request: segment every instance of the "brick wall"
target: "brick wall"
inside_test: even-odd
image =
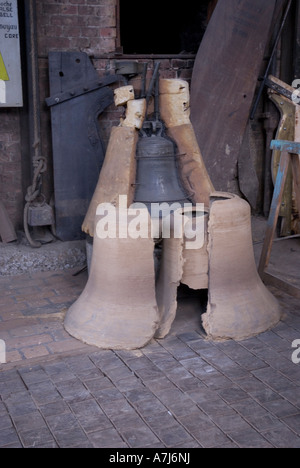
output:
[[[78,51],[87,53],[91,58],[100,77],[106,74],[115,73],[115,61],[114,54],[117,44],[117,31],[116,8],[117,0],[36,0],[37,14],[37,33],[39,64],[41,119],[41,151],[48,161],[48,171],[43,177],[43,191],[49,200],[53,190],[52,159],[51,128],[50,111],[45,104],[45,98],[49,97],[48,58],[49,51]],[[0,196],[7,208],[16,227],[21,229],[23,211],[24,189],[30,182],[25,174],[28,164],[21,155],[23,144],[20,129],[20,111],[1,109],[0,114]],[[193,60],[185,60],[178,58],[161,60],[161,76],[170,78],[177,77],[189,80],[191,76],[193,64]],[[107,144],[112,126],[118,124],[122,111],[112,106],[99,118],[100,130],[105,144]],[[151,77],[154,61],[143,58],[139,61],[149,61],[149,79]],[[120,55],[117,60],[123,60]]]
[[[46,56],[50,50],[81,51],[95,56],[115,51],[116,27],[116,0],[37,0],[38,31],[39,53],[40,56]]]
[[[19,111],[14,109],[0,109],[0,193],[0,197],[7,209],[10,217],[15,226],[22,226],[22,208],[23,204],[22,183],[21,179],[22,175],[21,168],[21,145],[20,134]]]

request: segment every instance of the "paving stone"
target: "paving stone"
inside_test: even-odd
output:
[[[152,363],[147,357],[143,356],[143,357],[131,359],[127,360],[126,362],[129,368],[133,371],[140,370],[138,369],[143,369],[149,367],[151,367]]]
[[[60,382],[56,384],[57,389],[62,397],[64,399],[68,402],[73,402],[85,400],[92,397],[89,391],[83,384],[79,379],[73,379],[65,382]]]
[[[103,390],[114,388],[114,386],[108,378],[104,377],[99,377],[101,378],[98,378],[86,381],[84,379],[84,384],[91,393],[96,397],[97,397],[97,393],[101,392]]]
[[[281,427],[282,424],[280,420],[274,416],[270,414],[269,414],[262,416],[257,415],[253,414],[252,416],[247,416],[247,419],[252,426],[258,431],[260,432],[268,430],[272,430]]]
[[[175,384],[172,382],[165,376],[158,379],[156,379],[152,381],[147,381],[147,384],[146,384],[149,389],[155,393],[161,390],[166,389],[175,389],[177,388]]]
[[[74,414],[70,413],[65,413],[67,414],[60,414],[46,417],[46,421],[47,423],[52,432],[55,433],[59,431],[63,431],[67,429],[73,429],[80,428],[79,424]]]
[[[287,401],[283,399],[279,399],[281,400],[275,400],[268,402],[264,403],[263,406],[269,411],[275,415],[280,418],[285,418],[289,416],[293,416],[298,414],[300,412],[297,408]]]
[[[122,379],[115,382],[115,386],[121,391],[124,392],[136,389],[141,389],[141,390],[145,388],[144,384],[140,379],[133,375],[132,376],[125,379]]]
[[[21,369],[20,370],[19,372],[22,378],[22,379],[28,388],[34,384],[39,383],[45,381],[49,381],[49,377],[42,367],[40,366],[35,366],[37,367]]]
[[[174,426],[174,424],[176,420],[170,411],[166,411],[158,413],[153,413],[153,412],[142,417],[145,421],[153,430],[158,429],[162,427],[166,428],[172,426]]]
[[[5,398],[5,403],[9,412],[12,417],[20,416],[26,414],[30,414],[36,410],[36,406],[28,392],[19,392],[12,394]]]
[[[200,430],[196,432],[193,432],[193,435],[204,448],[213,448],[227,443],[231,441],[228,436],[223,433],[220,429],[215,426],[214,428],[206,430]]]
[[[113,419],[114,415],[115,417],[119,417],[121,416],[126,418],[127,416],[132,414],[136,412],[134,410],[133,408],[127,401],[123,396],[122,400],[117,400],[117,403],[115,404],[110,401],[103,401],[101,405],[101,407],[105,413],[109,418]]]
[[[179,334],[177,334],[177,338],[186,343],[194,342],[195,341],[199,341],[200,336],[197,332],[193,331],[194,332],[190,332]]]
[[[177,390],[172,390],[168,392],[162,391],[157,393],[157,395],[164,405],[169,409],[171,413],[178,417],[186,415],[191,413],[197,409],[196,402],[191,398],[189,394],[181,392],[178,388]]]
[[[178,419],[180,422],[190,433],[195,434],[199,431],[205,431],[210,429],[214,429],[216,426],[213,422],[211,418],[210,418],[199,409],[196,411],[187,415],[183,417],[179,417]]]
[[[11,417],[7,414],[2,413],[0,417],[0,432],[5,429],[11,428],[13,427]]]
[[[241,389],[237,387],[231,387],[229,388],[221,389],[217,392],[219,396],[224,399],[227,403],[231,404],[236,402],[247,398],[248,394]]]
[[[67,380],[71,380],[75,378],[74,374],[64,362],[57,362],[55,363],[49,364],[44,366],[44,369],[48,377],[52,378],[51,379],[54,383],[59,382],[63,382]]]
[[[137,370],[136,373],[142,381],[146,382],[150,380],[159,379],[160,377],[164,377],[165,374],[156,366],[153,365],[152,368],[145,368]]]
[[[153,395],[152,397],[144,400],[137,401],[133,404],[137,411],[144,417],[145,417],[150,414],[163,412],[166,410],[166,406]]]
[[[283,419],[284,422],[296,433],[300,436],[300,413],[294,415]]]
[[[236,411],[232,408],[220,398],[217,400],[209,401],[205,401],[201,402],[201,404],[197,405],[200,407],[202,411],[211,417],[215,415],[225,415],[236,414]]]
[[[3,447],[14,444],[13,445],[17,444],[18,445],[20,444],[20,440],[17,433],[14,428],[10,427],[8,428],[6,428],[0,431],[0,447]]]
[[[280,427],[276,428],[275,430],[267,431],[263,433],[264,437],[276,448],[300,448],[300,437],[296,436],[294,432],[282,423]]]
[[[18,416],[17,416],[13,418],[14,424],[18,431],[23,432],[27,432],[33,430],[45,428],[47,427],[44,419],[41,414],[37,411],[34,412],[26,415]]]
[[[42,427],[40,428],[35,429],[28,431],[21,431],[19,432],[22,443],[25,448],[34,448],[40,444],[51,443],[51,444],[55,442],[53,437],[51,433],[47,427]]]
[[[70,409],[66,402],[61,399],[61,400],[51,403],[43,405],[39,405],[39,409],[43,415],[44,417],[48,417],[52,416],[59,415],[66,413],[70,413]]]
[[[81,402],[71,404],[71,408],[81,426],[87,433],[96,431],[102,429],[111,428],[112,426],[111,422],[103,412],[98,405],[95,400],[88,400]]]
[[[195,390],[187,392],[187,395],[196,403],[200,405],[204,402],[210,401],[214,401],[219,400],[219,396],[217,392],[213,390],[205,388],[203,389]]]
[[[13,380],[9,380],[5,382],[1,382],[0,385],[0,395],[4,398],[9,395],[13,393],[25,391],[27,390],[25,385],[22,381],[21,378],[17,378]]]
[[[89,439],[92,444],[94,448],[128,448],[128,446],[116,430],[114,428],[110,429],[107,429],[95,432],[89,435]]]
[[[185,392],[203,390],[207,388],[200,380],[195,377],[189,377],[187,378],[181,378],[178,380],[176,380],[176,385],[181,391]]]
[[[225,388],[231,388],[233,384],[231,380],[225,376],[221,374],[217,375],[212,375],[208,378],[205,379],[205,386],[212,390],[217,390]]]
[[[145,425],[137,427],[132,427],[125,429],[122,433],[123,438],[125,439],[128,445],[132,448],[142,448],[146,445],[150,445],[155,444],[161,442],[152,431]]]
[[[181,443],[194,442],[194,440],[191,436],[181,425],[177,423],[173,426],[167,427],[168,428],[162,427],[156,430],[157,435],[165,445],[166,447],[171,448]]]
[[[29,390],[32,397],[37,404],[43,404],[50,403],[55,401],[59,401],[61,400],[61,396],[58,392],[54,384],[49,380],[37,383],[31,386]]]
[[[105,372],[106,376],[112,380],[112,381],[117,382],[124,379],[129,378],[133,375],[133,372],[124,365],[122,367],[118,367],[114,369],[106,369]]]
[[[299,447],[300,395],[300,367],[291,362],[291,341],[300,338],[300,324],[299,305],[293,298],[275,290],[286,312],[284,320],[270,332],[238,343],[233,341],[215,343],[203,338],[183,314],[183,305],[179,304],[181,312],[176,319],[170,335],[163,340],[154,340],[142,350],[124,351],[98,350],[83,344],[66,334],[62,322],[51,315],[60,311],[61,307],[80,294],[86,282],[87,276],[76,278],[65,272],[29,276],[3,282],[0,276],[1,337],[17,347],[10,349],[11,360],[24,360],[20,366],[15,362],[0,366],[0,447],[73,448],[150,448],[165,449],[260,447]],[[36,308],[29,307],[30,298],[28,288],[36,292]],[[49,313],[49,318],[37,318],[41,311]],[[47,351],[58,356],[38,357]],[[30,356],[36,356],[33,365],[25,359]],[[23,302],[16,303],[12,297],[22,296]]]
[[[127,414],[127,416],[122,415],[118,416],[119,415],[114,415],[111,419],[111,426],[116,428],[119,433],[122,433],[130,428],[142,427],[145,425],[145,421],[135,412],[130,413],[132,414]],[[113,422],[113,426],[112,425]]]
[[[230,434],[230,438],[236,443],[237,443],[240,448],[271,448],[272,446],[269,441],[268,441],[261,435],[256,431],[251,428],[245,431],[241,431],[231,432]]]
[[[276,400],[281,396],[279,394],[268,387],[265,387],[264,389],[260,391],[256,391],[251,393],[251,396],[260,403],[262,404],[265,402]]]
[[[262,417],[267,415],[268,413],[267,409],[263,407],[258,403],[252,399],[250,398],[243,399],[245,400],[234,402],[231,405],[232,409],[233,408],[240,414],[245,418],[253,416],[254,414],[258,417]]]
[[[102,404],[111,404],[109,403],[116,405],[116,402],[119,401],[124,400],[124,397],[122,393],[116,388],[109,388],[100,391],[96,393],[94,391],[94,395],[98,402],[99,402],[100,406],[102,406]]]
[[[260,381],[254,377],[252,376],[248,376],[248,377],[236,380],[236,384],[240,387],[246,392],[250,394],[266,390],[265,389],[265,385]]]
[[[80,447],[85,445],[83,444],[89,444],[89,441],[82,429],[78,428],[66,428],[66,429],[54,433],[56,439],[60,448],[70,448],[79,446]]]
[[[239,430],[242,431],[246,431],[252,428],[251,427],[240,415],[235,414],[233,415],[222,415],[214,416],[213,419],[214,422],[223,432],[228,433],[234,432]]]
[[[76,357],[71,357],[64,360],[69,367],[72,371],[74,373],[79,376],[86,376],[87,371],[99,371],[99,369],[97,369],[95,365],[88,356],[74,356]]]
[[[291,385],[291,380],[288,379],[281,374],[281,373],[274,369],[270,368],[266,368],[264,369],[258,370],[253,372],[253,376],[254,375],[260,380],[269,386],[273,389],[279,391],[290,387]]]
[[[286,389],[279,391],[280,395],[296,406],[298,408],[300,408],[300,393],[299,389],[295,388],[291,388],[293,389]]]

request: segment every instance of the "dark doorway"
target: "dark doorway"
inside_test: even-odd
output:
[[[121,43],[124,54],[196,54],[207,26],[208,6],[211,2],[210,0],[201,0],[197,2],[193,1],[186,4],[179,4],[169,0],[161,1],[153,0],[145,5],[139,0],[120,0],[120,27]]]

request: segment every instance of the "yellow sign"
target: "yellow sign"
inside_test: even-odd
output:
[[[7,81],[9,81],[9,77],[5,66],[3,58],[1,52],[0,53],[0,80]]]

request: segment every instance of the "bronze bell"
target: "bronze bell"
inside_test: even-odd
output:
[[[151,203],[167,203],[172,204],[176,202],[182,205],[189,202],[188,198],[181,185],[178,175],[175,150],[175,143],[171,140],[164,137],[161,134],[157,135],[153,133],[149,136],[144,132],[140,137],[137,146],[137,151],[136,155],[137,163],[135,202],[145,203],[150,212],[150,207]]]

